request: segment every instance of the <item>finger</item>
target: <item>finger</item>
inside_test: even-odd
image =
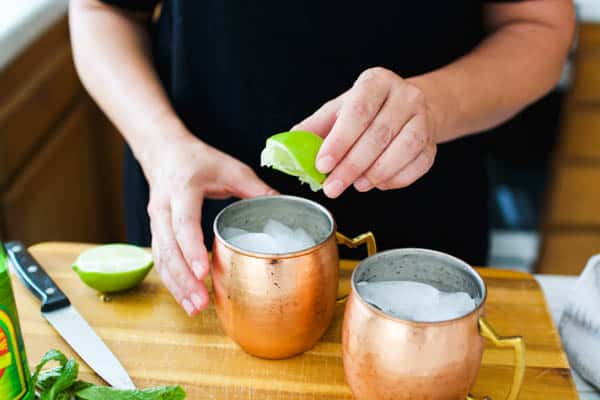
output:
[[[412,184],[430,170],[434,162],[436,151],[436,145],[431,144],[412,162],[393,177],[387,181],[384,182],[377,185],[378,189],[383,190],[397,189],[406,187]]]
[[[355,183],[355,188],[359,191],[367,191],[381,183],[388,181],[408,165],[416,160],[419,155],[426,147],[429,139],[428,130],[424,114],[419,113],[409,120],[383,153]]]
[[[249,198],[253,197],[278,194],[278,192],[269,186],[258,177],[251,168],[244,164],[239,163],[239,167],[232,170],[223,171],[223,178],[226,183],[229,192],[235,196],[241,198]]]
[[[203,234],[201,226],[201,215],[203,198],[202,193],[198,190],[189,190],[178,194],[174,194],[171,201],[172,220],[171,222],[174,234],[179,247],[188,265],[197,279],[202,280],[206,275],[209,268],[208,254],[203,239]]]
[[[151,219],[152,241],[152,250],[157,269],[165,285],[179,304],[183,307],[188,315],[193,315],[207,306],[208,302],[208,294],[203,282],[195,278],[185,262],[171,228],[171,212],[168,203],[163,203],[157,206],[151,205],[149,209]]]
[[[324,138],[329,133],[335,122],[337,117],[337,114],[341,105],[342,100],[342,96],[340,96],[326,103],[313,114],[292,128],[291,131],[307,131],[312,132]]]
[[[328,197],[336,198],[353,183],[366,172],[376,159],[382,155],[409,118],[413,112],[410,108],[404,106],[402,96],[396,92],[392,91],[376,117],[347,154],[338,165],[330,174],[324,184],[323,190]]]
[[[369,69],[361,74],[350,91],[344,96],[338,116],[330,132],[325,138],[317,157],[316,168],[323,173],[328,173],[333,170],[375,117],[383,104],[389,92],[389,85],[387,79],[381,69]]]

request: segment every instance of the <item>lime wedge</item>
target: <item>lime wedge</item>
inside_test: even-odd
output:
[[[318,171],[315,166],[315,161],[323,139],[314,133],[303,131],[292,131],[290,132],[285,132],[274,135],[267,139],[266,145],[261,154],[261,166],[267,166],[290,175],[298,177],[302,183],[308,183],[313,192],[321,189],[326,176]]]
[[[142,282],[153,266],[152,256],[148,251],[136,246],[125,244],[110,244],[95,247],[81,253],[75,262],[72,267],[83,282],[92,288],[104,293],[117,292],[131,288]]]

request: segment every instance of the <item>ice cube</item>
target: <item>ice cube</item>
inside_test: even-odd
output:
[[[277,246],[281,251],[278,253],[287,253],[297,251],[298,246],[297,242],[294,237],[294,233],[292,229],[280,222],[275,220],[269,219],[265,225],[263,229],[263,233],[270,235],[274,239],[277,244]]]
[[[314,246],[315,243],[311,236],[302,228],[298,228],[294,230],[288,226],[276,220],[269,219],[263,229],[263,233],[270,235],[276,242],[282,253],[288,253],[302,250]]]
[[[368,282],[366,285],[359,287],[359,291],[364,299],[373,304],[386,313],[392,314],[402,319],[413,320],[413,314],[422,312],[420,311],[430,305],[434,300],[438,290],[431,286],[420,282],[402,281],[380,281],[376,282]]]
[[[270,219],[266,222],[262,232],[268,234],[275,238],[293,238],[294,234],[293,230],[284,224],[276,220]]]
[[[438,321],[454,319],[466,314],[473,310],[475,307],[475,302],[466,292],[452,292],[452,293],[440,291],[437,298],[437,303],[432,305],[429,311],[429,320],[433,320]],[[424,321],[428,320],[426,315],[422,315],[420,320]]]
[[[475,308],[475,302],[466,292],[442,292],[430,285],[421,282],[405,281],[379,281],[377,282],[358,282],[357,287],[360,295],[368,302],[385,312],[402,319],[414,321],[429,322],[443,321],[457,318],[466,314]]]
[[[228,241],[235,237],[248,233],[248,231],[239,228],[231,227],[224,227],[221,233],[223,238],[224,239]]]
[[[315,242],[309,234],[302,228],[293,229],[277,220],[269,219],[266,223],[261,232],[251,232],[235,227],[224,227],[221,233],[223,238],[230,243],[245,250],[273,254],[284,254],[299,251],[314,246]]]
[[[298,228],[294,230],[295,238],[299,244],[301,249],[312,247],[316,244],[314,239],[302,228]]]
[[[228,241],[233,245],[247,251],[272,254],[281,253],[282,248],[270,235],[263,233],[259,233],[249,232],[232,238]]]

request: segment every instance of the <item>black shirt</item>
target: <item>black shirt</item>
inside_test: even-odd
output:
[[[397,247],[426,247],[448,252],[475,264],[485,264],[488,244],[488,207],[486,178],[481,138],[474,136],[439,146],[437,159],[430,172],[410,187],[396,191],[359,193],[351,188],[336,200],[327,199],[321,192],[315,193],[294,178],[259,166],[259,156],[267,136],[286,130],[316,110],[320,105],[348,89],[363,70],[381,65],[406,78],[442,67],[468,52],[483,39],[482,1],[407,2],[399,1],[296,1],[264,0],[257,2],[234,0],[166,0],[160,18],[152,27],[155,65],[176,112],[190,130],[202,140],[248,164],[270,185],[281,192],[311,198],[325,205],[334,214],[340,231],[352,236],[368,230],[374,231],[381,249]],[[126,201],[129,240],[135,243],[149,245],[150,236],[146,211],[148,188],[138,164],[128,150],[125,169]],[[209,247],[212,240],[211,224],[217,212],[225,204],[221,201],[205,201],[203,225]],[[152,10],[156,0],[104,0],[131,9]]]

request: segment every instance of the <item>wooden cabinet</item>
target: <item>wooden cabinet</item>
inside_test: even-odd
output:
[[[596,160],[600,160],[600,113],[597,107],[581,107],[573,106],[565,109],[565,116],[562,130],[563,134],[560,138],[559,146],[561,159],[570,160],[575,160],[581,162],[590,161],[594,165]],[[600,67],[597,72],[600,76]]]
[[[546,232],[544,237],[539,265],[541,267],[538,272],[561,274],[572,274],[576,275],[580,273],[590,257],[596,254],[600,253],[600,232],[594,229],[590,230],[582,229],[569,229],[561,230],[556,228]]]
[[[0,172],[0,229],[3,239],[18,239],[28,244],[49,240],[66,240],[100,242],[124,240],[121,179],[120,166],[123,152],[122,143],[116,131],[86,94],[76,74],[71,55],[67,21],[63,19],[37,40],[4,70],[0,72]]]
[[[590,24],[581,24],[578,37],[578,46],[576,58],[576,68],[570,102],[580,105],[593,105],[600,106],[600,66],[600,24]]]
[[[561,130],[548,193],[540,257],[536,270],[542,273],[579,274],[591,256],[600,253],[600,24],[585,24],[580,27],[578,48],[575,57],[575,72],[572,90],[567,96],[563,114]]]
[[[568,163],[561,164],[555,171],[550,194],[547,221],[550,227],[571,228],[598,228],[600,233],[600,165]]]
[[[101,222],[102,202],[99,193],[92,131],[86,128],[89,109],[84,102],[75,106],[50,134],[48,139],[33,159],[29,161],[2,196],[1,207],[4,213],[4,226],[11,237],[24,238],[32,242],[37,242],[51,238],[57,240],[65,240],[70,236],[82,241],[92,241],[103,236],[103,227]]]

